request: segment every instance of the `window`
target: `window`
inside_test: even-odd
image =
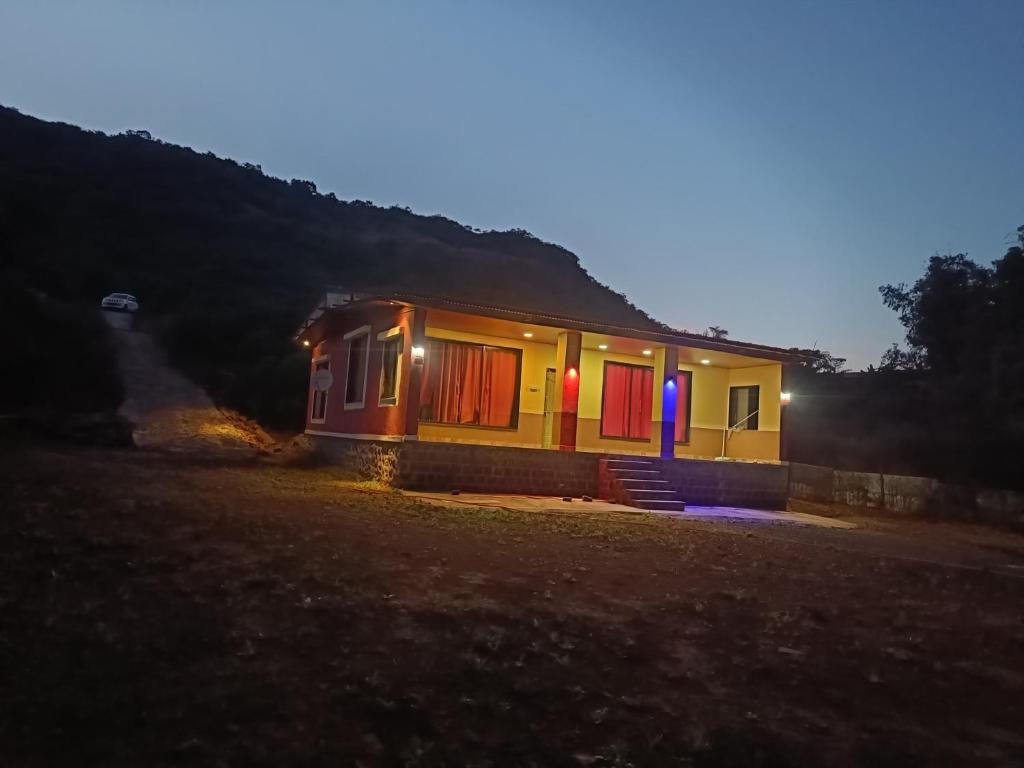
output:
[[[345,409],[354,409],[363,407],[365,400],[365,394],[369,346],[369,327],[364,327],[345,335],[349,348],[346,384]]]
[[[651,435],[651,423],[653,392],[654,369],[650,367],[605,362],[601,422],[601,437],[624,438],[649,440]]]
[[[403,348],[403,336],[400,333],[383,338],[382,346],[382,361],[379,404],[384,405],[395,405],[397,402],[399,371]]]
[[[327,401],[327,391],[321,391],[314,388],[313,393],[311,416],[311,421],[316,422],[322,422],[325,420]],[[314,361],[314,373],[321,371],[329,371],[330,367],[329,358],[322,358]]]
[[[759,386],[741,386],[739,387],[731,387],[729,393],[729,428],[739,430],[758,430]]]
[[[690,443],[690,415],[692,399],[692,371],[678,371],[676,381],[675,443]]]
[[[421,390],[420,420],[427,422],[484,426],[500,428],[516,428],[518,421],[518,403],[520,383],[521,350],[456,342],[427,339]]]

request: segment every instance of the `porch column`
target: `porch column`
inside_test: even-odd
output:
[[[660,356],[661,364],[656,381],[662,381],[661,414],[661,442],[660,455],[664,458],[673,458],[675,450],[675,432],[676,410],[678,393],[677,386],[678,356],[678,349],[672,345],[664,348]]]
[[[412,347],[425,347],[426,341],[425,327],[427,310],[418,306],[409,310],[408,323],[408,340],[403,351],[403,374],[400,386],[400,402],[404,404],[405,425],[404,434],[406,440],[416,440],[418,435],[421,387],[423,365],[413,363]]]
[[[556,358],[555,400],[553,417],[554,429],[553,442],[563,451],[576,451],[577,419],[580,385],[580,364],[582,345],[582,336],[580,332],[561,332],[558,338]]]

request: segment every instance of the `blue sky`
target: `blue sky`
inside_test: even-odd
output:
[[[30,114],[111,132],[143,128],[166,140],[259,164],[272,175],[313,179],[322,191],[447,216],[484,229],[520,227],[575,251],[591,273],[667,323],[692,330],[720,324],[738,339],[788,346],[817,346],[866,366],[903,334],[893,314],[881,305],[877,285],[915,279],[934,252],[965,251],[982,262],[1001,256],[1015,227],[1024,223],[1024,2],[601,2],[169,2],[8,2],[0,6],[0,102]]]

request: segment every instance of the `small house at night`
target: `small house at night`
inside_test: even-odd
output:
[[[669,508],[685,494],[684,486],[696,477],[705,491],[688,493],[706,502],[779,504],[780,481],[771,474],[783,457],[784,366],[796,358],[783,349],[683,332],[622,327],[584,319],[400,293],[328,293],[300,331],[297,339],[312,352],[306,431],[322,451],[356,463],[371,476],[406,487],[605,496],[628,502],[663,500],[664,504],[636,504],[652,508]],[[710,485],[735,491],[707,499]],[[745,465],[730,472],[724,464]]]

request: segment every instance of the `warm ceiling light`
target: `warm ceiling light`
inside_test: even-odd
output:
[[[600,344],[596,347],[600,350],[606,350],[608,349],[608,345],[606,344]]]
[[[534,334],[531,332],[524,332],[523,335],[524,338],[532,338]]]
[[[652,355],[652,350],[648,349],[644,349],[642,352],[643,355],[648,356]]]
[[[303,340],[302,343],[304,347],[308,347],[310,346],[310,342],[307,338],[306,340]]]
[[[699,362],[703,365],[708,365],[712,362],[708,359],[703,359]]]

